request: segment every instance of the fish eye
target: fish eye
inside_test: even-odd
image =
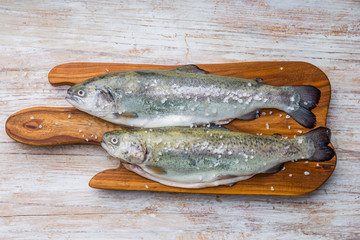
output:
[[[118,139],[116,137],[112,137],[114,138],[111,138],[111,143],[113,144],[117,144],[118,143]]]
[[[83,97],[85,95],[85,91],[81,89],[79,90],[78,90],[77,94],[79,95],[77,96]]]

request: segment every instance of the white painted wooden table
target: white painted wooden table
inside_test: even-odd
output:
[[[82,1],[74,3],[69,1],[4,1],[0,1],[0,123],[0,239],[197,239],[360,239],[360,23],[360,1],[291,1],[287,3],[278,0],[250,1]],[[64,99],[66,87],[51,87],[46,80],[50,69],[58,64],[77,61],[161,64],[219,63],[263,60],[267,61],[282,60],[306,61],[316,65],[326,73],[332,85],[332,97],[328,120],[328,125],[333,131],[332,141],[338,154],[338,164],[333,175],[321,188],[311,194],[295,197],[248,196],[227,196],[98,190],[88,187],[88,182],[93,175],[102,170],[117,167],[118,162],[108,156],[100,147],[83,145],[44,147],[34,147],[16,143],[5,134],[4,125],[8,116],[16,111],[33,106],[69,106]]]

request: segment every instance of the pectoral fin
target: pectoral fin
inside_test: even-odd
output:
[[[263,83],[265,81],[261,78],[255,78],[254,80],[258,83]]]
[[[221,175],[217,177],[217,180],[219,180],[232,179],[237,177],[239,176],[228,174],[230,175]]]
[[[150,166],[146,166],[146,169],[153,174],[158,175],[162,175],[166,174],[166,172],[163,168],[159,166],[155,166],[149,165]]]
[[[119,114],[121,113],[113,113],[113,116],[116,118],[137,118],[138,116],[136,113],[132,112],[122,112],[124,113]]]

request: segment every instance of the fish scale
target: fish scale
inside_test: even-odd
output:
[[[186,126],[193,124],[214,123],[212,122],[226,123],[235,118],[249,120],[258,117],[258,110],[265,108],[276,108],[287,113],[303,126],[311,128],[316,124],[315,115],[311,113],[311,109],[315,107],[320,97],[320,91],[312,86],[289,86],[279,87],[264,84],[257,79],[245,79],[208,74],[194,65],[187,65],[176,69],[164,71],[144,70],[110,73],[93,78],[73,86],[68,91],[67,100],[77,108],[88,113],[114,123],[138,127]]]
[[[319,128],[294,139],[285,139],[278,136],[260,136],[244,133],[230,131],[222,127],[201,127],[197,128],[181,127],[166,127],[151,129],[134,129],[104,133],[102,145],[105,150],[114,157],[120,158],[124,166],[140,175],[167,185],[182,187],[195,188],[228,184],[249,178],[258,173],[269,173],[279,171],[282,163],[292,160],[305,159],[320,161],[325,161],[331,159],[334,153],[332,149],[328,147],[330,132],[327,128]]]

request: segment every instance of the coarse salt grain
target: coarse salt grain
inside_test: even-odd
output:
[[[292,174],[289,174],[289,177],[292,177]]]
[[[34,119],[33,115],[32,117],[31,115],[30,119]]]
[[[274,187],[272,185],[270,189],[272,190],[270,191],[274,191]]]
[[[144,185],[146,186],[144,187],[148,189],[149,188],[148,185]]]
[[[38,128],[41,129],[42,127],[42,125],[39,125]]]
[[[269,129],[269,125],[270,124],[266,123],[266,129]]]
[[[280,67],[280,70],[283,70],[283,67]]]
[[[71,114],[68,114],[68,118],[71,118]]]
[[[302,133],[302,130],[298,130],[297,132]]]
[[[286,115],[286,118],[289,119],[291,117],[288,115]]]
[[[79,129],[79,133],[83,132],[81,131],[83,130]]]
[[[306,172],[305,170],[304,175],[310,175],[310,174],[307,170]]]

